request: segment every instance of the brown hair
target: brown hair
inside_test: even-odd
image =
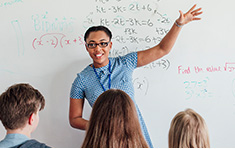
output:
[[[141,128],[139,122],[135,106],[131,98],[124,92],[120,90],[116,89],[111,89],[104,92],[99,96],[94,104],[90,118],[86,135],[84,141],[82,145],[83,148],[137,148],[147,148],[148,146],[142,134]]]
[[[168,140],[169,148],[210,148],[210,145],[208,131],[206,124],[203,118],[197,113],[191,109],[187,109],[184,111],[180,112],[173,118],[169,132]]]
[[[0,119],[6,129],[10,129],[12,130],[24,127],[27,121],[31,114],[43,109],[45,105],[45,100],[41,93],[36,89],[34,89],[31,85],[27,84],[15,84],[7,89],[4,93],[1,94],[0,99]]]

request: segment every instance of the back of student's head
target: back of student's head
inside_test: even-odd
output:
[[[203,118],[197,113],[193,110],[191,109],[187,109],[184,111],[182,111],[177,114],[172,120],[169,132],[168,140],[169,148],[209,148],[210,146],[209,136],[207,127],[205,122]]]
[[[23,128],[26,124],[28,120],[28,119],[33,113],[37,113],[38,110],[42,110],[44,108],[45,104],[45,100],[41,93],[36,89],[34,89],[31,85],[27,84],[15,84],[7,89],[6,91],[1,94],[0,99],[0,119],[2,122],[5,128],[8,129],[15,130],[13,129]]]
[[[101,94],[96,101],[93,107],[85,139],[83,143],[82,147],[89,148],[134,148],[139,147],[143,148],[148,146],[142,134],[138,118],[136,111],[135,105],[130,97],[124,92],[120,90],[116,89],[110,89]]]

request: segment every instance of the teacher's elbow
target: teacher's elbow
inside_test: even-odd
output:
[[[70,126],[76,129],[85,130],[86,130],[88,123],[89,122],[81,117],[71,118],[70,116],[69,120]]]

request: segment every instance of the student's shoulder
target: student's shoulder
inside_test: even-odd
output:
[[[31,139],[32,140],[28,140],[21,144],[13,147],[11,148],[52,148],[43,143],[38,142],[37,140]]]

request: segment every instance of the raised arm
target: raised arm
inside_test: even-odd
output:
[[[83,110],[84,103],[84,99],[74,99],[70,98],[70,103],[69,116],[69,120],[70,124],[73,128],[77,128],[82,130],[86,130],[88,122],[88,121],[82,118]]]
[[[159,44],[149,49],[143,51],[139,51],[138,54],[137,67],[140,67],[148,64],[162,57],[170,52],[174,44],[183,25],[195,20],[200,20],[201,18],[196,17],[201,14],[202,14],[201,8],[195,9],[196,7],[196,5],[195,5],[186,13],[184,15],[182,11],[178,11],[180,12],[180,16],[175,22],[170,30],[162,40]]]

